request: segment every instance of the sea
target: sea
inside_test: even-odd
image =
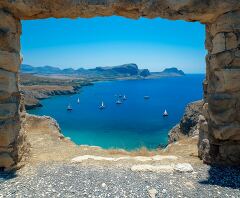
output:
[[[50,116],[57,120],[64,136],[68,137],[74,142],[79,145],[99,146],[106,149],[115,149],[135,150],[144,147],[150,149],[154,149],[166,146],[168,141],[168,131],[180,121],[183,115],[185,107],[189,103],[203,98],[202,83],[205,77],[205,74],[189,74],[179,77],[167,77],[155,79],[135,80],[119,80],[93,83],[95,85],[83,87],[78,94],[73,95],[55,96],[41,101],[43,107],[31,110],[27,113],[38,115],[45,115]],[[98,109],[103,100],[106,109]],[[73,111],[67,111],[67,105],[71,105]],[[121,104],[115,104],[120,95]],[[168,116],[164,117],[163,113],[166,109]],[[127,100],[121,99],[125,95]],[[149,96],[149,99],[145,99],[144,96]],[[78,103],[78,97],[81,102]]]

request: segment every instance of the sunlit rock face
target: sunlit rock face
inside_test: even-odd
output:
[[[227,12],[240,8],[240,2],[237,0],[210,0],[206,1],[200,0],[154,0],[150,1],[138,0],[85,0],[81,1],[77,0],[33,0],[29,1],[23,0],[4,0],[0,2],[0,7],[9,10],[17,17],[23,19],[35,19],[52,17],[61,18],[65,17],[70,18],[83,17],[106,16],[119,15],[131,18],[147,17],[150,18],[158,17],[172,19],[179,19],[191,21],[200,21],[204,23],[214,21],[219,16]]]
[[[206,24],[206,46],[208,53],[206,58],[207,66],[207,75],[204,84],[204,115],[201,119],[199,147],[199,155],[205,162],[209,163],[240,164],[240,51],[240,0],[234,0],[154,0],[150,1],[136,0],[33,0],[1,0],[0,3],[0,168],[10,169],[15,168],[28,152],[28,145],[25,139],[24,132],[20,129],[24,119],[21,96],[19,92],[18,79],[18,71],[21,60],[20,51],[21,19],[37,19],[53,17],[58,18],[66,18],[106,16],[118,15],[135,19],[142,17],[152,18],[157,17],[165,18],[175,20],[179,19],[189,21],[199,21]]]

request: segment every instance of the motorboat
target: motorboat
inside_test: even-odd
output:
[[[73,110],[70,104],[67,106],[67,111],[72,111]]]
[[[116,104],[122,104],[122,101],[118,99],[116,102]]]

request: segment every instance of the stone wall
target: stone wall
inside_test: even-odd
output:
[[[21,124],[20,120],[23,120],[21,113],[21,96],[19,92],[18,81],[18,71],[21,60],[20,55],[20,42],[21,26],[20,21],[7,12],[0,10],[0,168],[16,167],[16,165],[21,159],[23,152],[24,147],[22,143],[24,140],[24,136],[22,131],[21,133]]]
[[[240,44],[240,0],[234,0],[154,0],[150,1],[140,0],[86,0],[82,1],[76,0],[33,0],[29,1],[23,0],[1,0],[0,3],[0,168],[14,168],[28,151],[28,145],[25,139],[24,133],[21,129],[21,126],[24,121],[24,114],[22,113],[21,100],[18,84],[18,71],[20,63],[20,40],[21,28],[20,19],[36,19],[53,17],[58,18],[68,17],[66,18],[105,16],[117,15],[136,19],[140,17],[145,17],[149,18],[160,17],[175,20],[180,19],[188,21],[199,21],[206,24],[206,46],[208,53],[206,58],[207,68],[207,75],[204,84],[204,115],[200,119],[201,126],[200,127],[199,156],[207,163],[240,164]]]
[[[213,23],[206,25],[206,47],[208,51],[208,54],[206,58],[207,66],[207,84],[205,92],[206,96],[205,97],[206,102],[205,107],[205,120],[202,118],[202,132],[199,144],[201,146],[199,155],[208,163],[229,164],[240,164],[240,11],[232,11],[218,17],[217,20]]]

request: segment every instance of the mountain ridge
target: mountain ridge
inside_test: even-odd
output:
[[[21,67],[20,72],[23,73],[31,74],[46,75],[51,75],[56,74],[63,75],[90,76],[133,76],[148,77],[152,75],[163,75],[163,76],[167,75],[167,74],[171,76],[173,75],[182,76],[180,75],[185,75],[183,71],[179,70],[175,67],[167,68],[165,69],[161,72],[150,72],[149,69],[139,69],[136,63],[130,63],[129,64],[125,64],[117,66],[106,66],[102,67],[100,66],[90,69],[79,68],[77,69],[70,68],[60,69],[59,67],[49,66],[50,65],[36,67],[26,64],[22,64]]]

